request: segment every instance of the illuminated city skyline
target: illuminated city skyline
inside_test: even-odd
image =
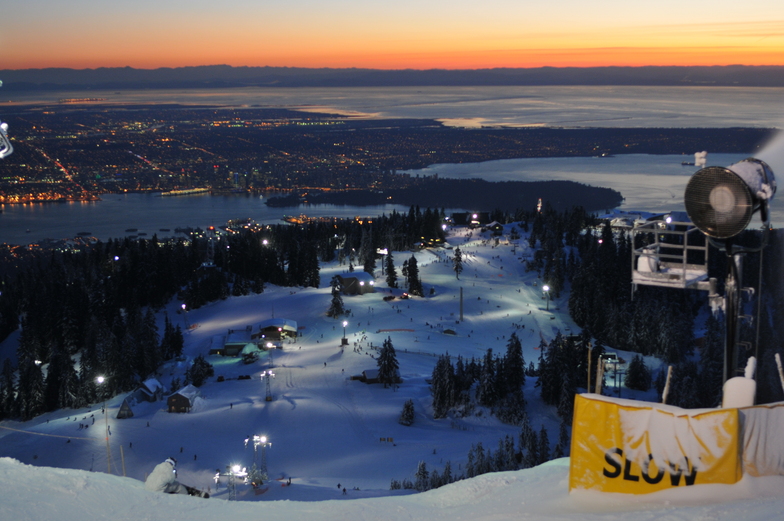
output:
[[[190,0],[120,2],[31,0],[4,5],[0,29],[0,44],[3,49],[1,69],[131,67],[144,69],[219,64],[236,66],[345,67],[388,69],[466,69],[508,67],[565,67],[675,65],[784,65],[784,7],[776,0],[752,0],[742,3],[664,0],[654,3],[623,2],[619,0],[526,2],[499,0],[480,2],[433,0],[386,3],[352,0],[271,2]]]

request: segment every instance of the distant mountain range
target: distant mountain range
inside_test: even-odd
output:
[[[399,70],[266,67],[235,67],[224,65],[149,69],[135,69],[130,67],[86,69],[51,68],[43,69],[0,70],[0,78],[4,83],[3,91],[131,89],[263,87],[287,87],[478,86],[533,86],[537,85],[648,86],[784,87],[784,66],[673,66],[559,68],[550,67],[534,68],[505,68],[466,70]]]

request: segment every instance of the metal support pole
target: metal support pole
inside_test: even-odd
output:
[[[728,256],[728,273],[725,285],[726,311],[726,330],[724,363],[723,382],[735,376],[737,369],[737,356],[736,347],[738,340],[738,321],[740,312],[739,305],[742,270],[742,253],[735,253]]]

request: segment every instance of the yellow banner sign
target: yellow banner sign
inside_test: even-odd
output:
[[[737,409],[688,411],[677,407],[649,404],[628,400],[615,400],[595,395],[578,395],[575,400],[571,450],[570,489],[586,489],[610,492],[642,494],[670,488],[707,483],[736,483],[742,475],[738,441],[739,426]]]

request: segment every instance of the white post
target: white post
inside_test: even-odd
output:
[[[778,352],[775,355],[776,365],[777,363],[778,372],[783,391],[784,389],[784,370],[782,369],[782,365],[781,358]]]
[[[662,403],[666,405],[672,374],[673,368],[674,367],[670,365],[668,368],[667,376],[665,386],[663,392],[662,399]]]

